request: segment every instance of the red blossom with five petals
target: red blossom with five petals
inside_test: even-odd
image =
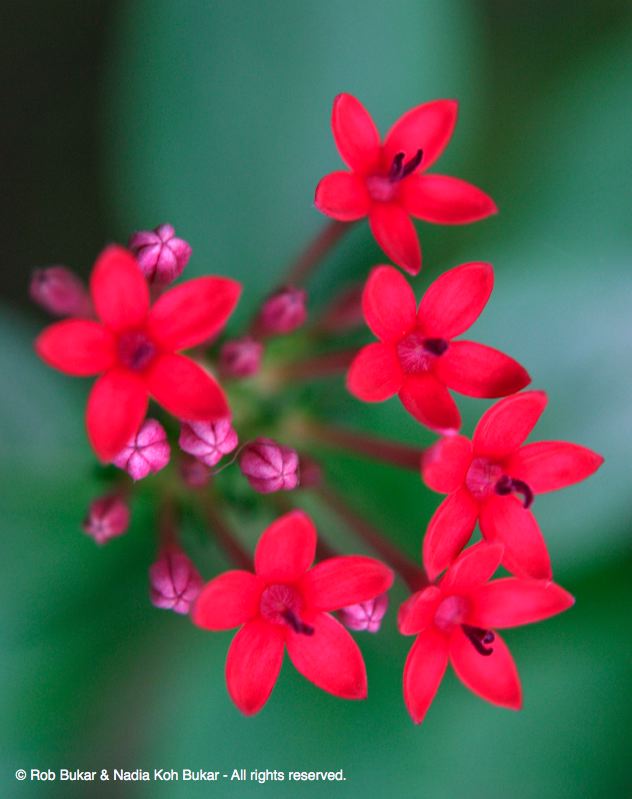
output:
[[[417,307],[413,290],[401,273],[389,266],[378,266],[372,271],[361,297],[366,324],[381,341],[367,345],[358,353],[349,370],[347,384],[350,392],[360,399],[369,402],[383,401],[397,394],[405,408],[421,423],[435,430],[445,431],[459,429],[461,421],[459,411],[447,388],[472,397],[498,397],[517,392],[531,381],[524,368],[514,360],[495,349],[473,342],[452,340],[470,327],[485,307],[493,287],[493,268],[490,264],[474,262],[461,265],[446,272],[431,284]]]
[[[132,254],[120,246],[113,245],[106,248],[97,259],[91,276],[90,291],[99,321],[72,318],[52,325],[45,329],[36,341],[36,351],[48,365],[74,376],[100,375],[89,396],[86,415],[88,436],[97,455],[104,461],[110,461],[136,433],[145,416],[149,395],[176,418],[188,420],[213,420],[229,415],[229,409],[223,391],[213,378],[193,361],[177,353],[207,340],[222,328],[236,305],[242,288],[236,281],[221,277],[204,277],[189,281],[167,291],[151,306],[148,286]]]
[[[528,391],[509,397],[493,405],[481,418],[471,440],[461,435],[442,438],[423,455],[421,471],[424,481],[433,490],[448,494],[431,519],[423,544],[423,561],[428,574],[432,580],[454,560],[471,536],[477,521],[486,540],[504,544],[503,565],[516,576],[549,579],[552,575],[549,555],[540,529],[530,507],[535,495],[560,489],[585,479],[595,472],[603,462],[603,458],[588,448],[567,442],[547,441],[524,444],[546,406],[547,396],[543,391]]]
[[[309,517],[301,511],[293,511],[279,518],[262,533],[255,552],[255,573],[237,569],[224,573],[207,584],[197,600],[192,617],[195,624],[203,628],[216,631],[240,627],[231,644],[226,661],[226,677],[228,690],[234,703],[246,715],[256,714],[267,702],[279,674],[285,649],[297,670],[323,690],[345,699],[363,699],[367,692],[366,670],[361,653],[350,634],[329,612],[372,599],[387,590],[393,582],[392,571],[376,560],[362,556],[345,556],[330,558],[311,568],[315,555],[317,538],[315,528]]]
[[[559,586],[551,582],[511,577],[488,582],[499,566],[502,555],[502,545],[480,542],[467,550],[452,564],[440,582],[414,594],[401,606],[398,619],[399,631],[405,635],[418,635],[404,667],[403,686],[405,703],[414,722],[421,723],[434,698],[449,661],[460,679],[471,691],[491,703],[516,710],[520,709],[522,702],[520,681],[514,661],[506,644],[495,630],[541,621],[562,612],[574,604],[574,598]]]
[[[332,115],[332,126],[335,142],[341,157],[351,171],[338,171],[325,176],[316,187],[315,204],[322,213],[344,222],[356,220],[367,216],[375,239],[390,259],[411,274],[417,274],[421,267],[421,250],[411,216],[433,223],[444,224],[462,224],[477,221],[495,213],[497,209],[492,199],[477,187],[457,178],[425,173],[442,154],[451,137],[456,123],[458,104],[452,100],[439,100],[420,105],[407,112],[393,125],[383,142],[369,113],[356,98],[348,94],[340,94],[335,98]]]

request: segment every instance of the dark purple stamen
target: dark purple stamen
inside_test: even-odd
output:
[[[519,479],[513,478],[508,475],[503,475],[498,481],[495,486],[496,493],[502,496],[508,495],[512,493],[516,493],[522,495],[523,499],[523,506],[526,510],[530,507],[534,499],[533,492],[527,483]]]
[[[415,155],[408,162],[404,164],[404,159],[405,155],[402,151],[394,156],[388,178],[392,182],[396,182],[405,178],[411,174],[417,169],[421,162],[423,157],[423,150],[419,149]]]
[[[490,656],[493,652],[493,647],[485,646],[491,644],[495,639],[495,635],[493,631],[479,628],[464,624],[461,628],[478,653],[484,656]]]
[[[315,631],[314,628],[300,621],[297,615],[292,610],[288,609],[281,613],[283,617],[297,634],[303,634],[309,636],[313,635]]]
[[[445,339],[437,338],[428,338],[430,339],[425,339],[423,345],[425,349],[433,355],[440,356],[446,351],[448,347],[448,343]]]
[[[402,166],[404,157],[404,153],[400,152],[394,157],[388,177],[392,182],[399,180],[401,177]]]

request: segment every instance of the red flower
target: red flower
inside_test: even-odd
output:
[[[342,698],[360,699],[367,695],[366,669],[360,651],[348,632],[329,612],[376,597],[391,586],[394,574],[375,559],[361,556],[335,557],[324,561],[310,569],[316,550],[316,531],[309,517],[301,511],[294,511],[281,517],[263,532],[255,551],[255,574],[239,570],[226,572],[208,583],[202,591],[193,611],[193,622],[199,626],[211,630],[226,630],[242,625],[229,649],[226,665],[226,681],[231,698],[243,714],[256,714],[267,701],[278,676],[286,646],[291,661],[301,674],[324,690]]]
[[[359,352],[349,370],[347,381],[349,391],[361,400],[372,402],[382,401],[397,394],[405,407],[417,420],[431,428],[444,431],[458,429],[461,423],[459,411],[447,388],[473,397],[498,397],[518,391],[530,382],[529,374],[514,360],[492,348],[468,341],[451,341],[473,324],[483,310],[493,288],[493,268],[486,263],[469,263],[449,270],[431,284],[417,308],[414,293],[405,278],[392,267],[380,266],[373,270],[364,289],[362,300],[365,321],[381,342],[368,345]]]
[[[218,277],[203,277],[180,285],[163,294],[151,309],[148,286],[133,256],[120,246],[110,246],[101,253],[92,272],[90,289],[99,322],[82,319],[69,319],[47,327],[36,340],[36,351],[47,364],[68,374],[78,376],[101,375],[93,387],[88,401],[86,421],[89,438],[98,456],[105,461],[112,460],[136,433],[145,416],[149,395],[176,417],[189,420],[213,420],[227,415],[229,411],[223,392],[213,378],[194,362],[176,353],[207,340],[221,329],[237,303],[241,288],[234,280]]]
[[[462,435],[446,437],[431,447],[422,459],[422,475],[429,488],[449,495],[438,508],[430,522],[423,546],[424,567],[432,580],[451,563],[468,541],[478,520],[483,535],[489,542],[498,541],[504,545],[503,566],[518,576],[551,579],[551,567],[547,548],[536,520],[529,508],[535,495],[562,488],[585,479],[599,468],[604,459],[586,447],[559,441],[544,441],[521,446],[535,425],[547,403],[546,393],[539,391],[529,391],[509,397],[495,404],[480,419],[471,441]]]
[[[415,593],[401,606],[398,619],[399,631],[405,635],[417,634],[417,638],[408,656],[404,670],[403,685],[405,703],[415,723],[421,723],[436,693],[449,660],[461,681],[473,692],[489,702],[516,710],[521,707],[521,687],[516,667],[508,648],[495,629],[522,625],[546,619],[574,605],[574,598],[555,583],[515,578],[506,578],[488,582],[501,561],[502,545],[480,542],[463,553],[449,569],[439,584]]]
[[[421,267],[421,250],[411,216],[438,224],[459,224],[477,221],[497,212],[496,206],[489,196],[471,184],[456,178],[423,174],[441,155],[452,135],[457,115],[457,101],[440,100],[423,104],[410,110],[394,124],[382,144],[373,120],[360,102],[350,94],[342,94],[335,98],[332,115],[332,129],[339,153],[351,171],[338,171],[323,177],[316,190],[315,204],[322,213],[342,221],[352,221],[368,216],[373,235],[388,257],[411,274],[417,274]]]

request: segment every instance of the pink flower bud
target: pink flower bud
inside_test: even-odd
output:
[[[202,578],[189,558],[181,551],[173,548],[169,548],[161,553],[160,558],[149,568],[150,590],[151,603],[158,608],[168,609],[180,614],[187,614],[192,604],[197,597],[203,584]]]
[[[228,341],[221,347],[219,355],[219,366],[222,373],[227,376],[240,378],[250,376],[259,371],[263,350],[262,343],[251,337],[247,336],[242,338]]]
[[[229,416],[215,422],[193,421],[182,423],[179,441],[179,445],[184,452],[190,454],[210,467],[219,462],[224,455],[229,453],[235,449],[238,443],[238,437],[236,432],[233,428]]]
[[[126,446],[112,461],[114,465],[126,471],[135,480],[141,479],[152,473],[158,472],[168,464],[170,457],[170,448],[165,430],[157,420],[147,419],[141,426],[139,430]]]
[[[91,503],[86,517],[83,523],[83,530],[99,544],[104,544],[110,539],[123,534],[128,529],[130,518],[129,506],[119,494],[113,493],[97,498]]]
[[[200,488],[208,484],[211,478],[210,468],[201,461],[191,456],[186,455],[181,459],[179,466],[180,474],[184,483],[191,488]]]
[[[382,620],[388,608],[388,597],[387,593],[383,593],[373,599],[345,607],[339,611],[339,617],[343,624],[350,629],[360,631],[365,631],[376,633],[380,628]]]
[[[82,280],[70,270],[62,266],[55,266],[37,270],[33,273],[30,285],[30,293],[31,299],[53,315],[61,317],[88,317],[92,315],[92,303],[88,292]]]
[[[240,469],[249,482],[252,488],[261,493],[270,493],[282,490],[293,490],[299,483],[299,459],[296,451],[286,447],[269,438],[257,438],[245,446],[241,453],[239,460]]]
[[[175,237],[175,229],[169,224],[163,224],[151,231],[143,231],[135,232],[130,238],[128,244],[130,249],[136,257],[141,270],[149,283],[164,286],[175,280],[182,272],[189,260],[192,250],[189,244],[182,239]]]
[[[307,295],[304,290],[287,286],[272,295],[264,302],[259,315],[258,325],[263,332],[269,334],[287,334],[301,326],[305,321],[307,317],[306,303]]]

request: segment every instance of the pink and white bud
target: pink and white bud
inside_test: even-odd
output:
[[[99,544],[102,545],[112,538],[119,536],[127,531],[130,520],[130,510],[124,499],[117,492],[97,498],[91,503],[86,517],[83,523],[83,530]]]
[[[359,631],[365,631],[376,633],[380,629],[382,620],[388,608],[388,596],[386,592],[373,599],[346,607],[340,610],[338,615],[342,623],[349,629]]]
[[[252,337],[248,336],[228,341],[221,347],[219,355],[219,369],[226,376],[240,378],[251,376],[257,373],[260,367],[263,351],[263,344]]]
[[[111,461],[114,465],[126,471],[135,480],[143,479],[149,474],[158,472],[169,463],[171,453],[165,430],[157,420],[147,419],[121,452]]]
[[[171,547],[161,553],[160,558],[149,568],[150,592],[151,603],[156,607],[171,610],[180,614],[187,614],[191,606],[199,594],[203,584],[202,578],[190,559],[181,551]]]
[[[211,467],[218,463],[223,456],[233,451],[238,446],[238,436],[232,425],[229,416],[214,422],[196,421],[182,422],[179,443],[181,449]]]
[[[185,240],[175,237],[175,229],[169,224],[162,224],[153,230],[134,232],[129,239],[128,246],[136,257],[140,268],[148,282],[160,286],[165,286],[175,280],[182,272],[188,262],[192,252],[192,248]]]
[[[179,464],[179,469],[182,480],[188,486],[192,488],[201,488],[208,484],[211,478],[211,469],[201,461],[189,455],[185,455],[181,460]]]
[[[70,270],[63,266],[54,266],[46,268],[35,270],[32,276],[29,291],[31,299],[51,314],[60,317],[90,317],[93,313],[93,308],[90,296],[82,280]]]
[[[249,482],[252,488],[261,493],[270,493],[282,490],[291,490],[297,487],[299,483],[299,460],[298,453],[293,449],[286,447],[271,439],[262,437],[256,439],[244,446],[239,459],[239,465],[242,472]]]
[[[307,295],[304,290],[289,286],[281,289],[269,297],[262,306],[258,319],[258,326],[264,334],[286,334],[291,332],[303,325],[307,317],[307,311],[306,307]]]

